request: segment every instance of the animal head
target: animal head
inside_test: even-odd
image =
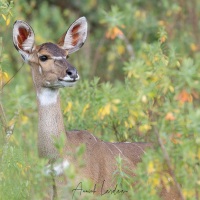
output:
[[[58,43],[56,44],[48,42],[40,45],[35,45],[35,35],[33,30],[27,22],[19,20],[14,23],[13,32],[13,41],[14,45],[17,50],[21,55],[24,61],[29,63],[32,69],[32,73],[34,84],[38,87],[52,88],[52,89],[69,86],[73,86],[75,82],[80,78],[75,67],[70,64],[67,59],[68,55],[75,52],[80,49],[83,45],[86,39],[87,35],[87,22],[85,17],[81,17],[72,24],[69,28],[58,41]]]

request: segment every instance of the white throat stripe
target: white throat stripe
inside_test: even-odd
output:
[[[58,90],[53,90],[46,88],[44,89],[43,89],[39,92],[37,94],[38,99],[40,104],[43,106],[52,105],[50,104],[55,104],[57,101],[58,94]]]

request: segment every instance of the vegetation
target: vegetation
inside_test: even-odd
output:
[[[120,169],[121,162],[118,158],[120,176],[118,180],[129,192],[108,198],[153,200],[159,199],[158,192],[163,184],[166,189],[171,183],[181,187],[180,191],[186,200],[196,200],[200,198],[200,78],[200,24],[199,20],[200,6],[200,1],[175,1],[169,0],[153,1],[132,1],[110,0],[106,1],[86,0],[69,1],[59,0],[44,1],[34,0],[30,1],[20,0],[11,1],[1,0],[0,5],[0,160],[0,199],[4,200],[25,199],[42,199],[45,195],[45,188],[48,184],[43,173],[43,169],[47,161],[38,158],[37,151],[37,111],[34,91],[29,66],[23,63],[12,43],[12,25],[16,19],[22,19],[29,22],[34,29],[37,43],[42,43],[48,40],[56,41],[74,20],[83,15],[88,19],[89,27],[89,35],[86,43],[80,51],[70,56],[69,60],[79,71],[81,79],[75,88],[66,88],[61,90],[62,105],[67,129],[86,129],[93,132],[95,136],[107,141],[143,141],[155,143],[155,147],[144,155],[143,162],[138,165],[136,171],[137,176],[133,179],[125,175]],[[76,171],[71,168],[65,173],[73,181]],[[70,182],[66,189],[68,194],[72,195]],[[130,184],[134,181],[138,182],[134,189]],[[92,199],[91,194],[86,199]]]

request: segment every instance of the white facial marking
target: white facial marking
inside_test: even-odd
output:
[[[66,59],[66,57],[58,56],[52,56],[51,58],[55,60],[59,60]]]
[[[52,168],[51,169],[51,165],[48,165],[46,169],[45,170],[45,174],[47,175],[51,175],[49,174],[53,173],[57,176],[61,175],[65,172],[63,171],[68,168],[70,164],[68,161],[69,160],[67,160],[63,161],[64,162],[58,164],[54,164]]]
[[[52,105],[50,104],[55,104],[57,101],[58,94],[58,90],[54,90],[46,88],[43,89],[39,92],[37,94],[38,99],[40,104],[43,106]]]
[[[39,72],[42,76],[42,69],[39,65]]]

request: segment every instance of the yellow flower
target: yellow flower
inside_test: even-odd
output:
[[[148,183],[154,187],[156,187],[160,186],[160,179],[158,174],[154,174],[150,176],[149,175]]]
[[[24,115],[21,117],[21,120],[24,125],[25,124],[27,123],[28,119],[28,117]]]
[[[133,116],[129,116],[127,120],[128,121],[123,122],[125,123],[125,127],[128,128],[132,128],[135,124],[136,123],[134,117]]]
[[[151,129],[151,126],[147,124],[143,124],[145,125],[141,125],[139,128],[139,129],[141,132],[148,131]]]
[[[86,104],[83,109],[82,114],[83,115],[84,115],[86,111],[90,106],[89,104]]]
[[[6,20],[6,25],[8,26],[10,23],[10,18],[9,16]]]
[[[173,180],[169,175],[170,174],[165,173],[167,174],[162,175],[161,178],[164,188],[168,191],[170,190],[170,183],[174,181]]]
[[[195,196],[195,190],[193,189],[183,189],[183,196],[186,198],[191,198]]]
[[[145,20],[146,18],[146,12],[141,10],[137,10],[134,14],[135,17],[140,20]]]
[[[159,59],[159,58],[156,54],[153,59],[153,61],[154,63],[158,61]]]
[[[103,119],[105,116],[110,114],[111,108],[111,104],[109,103],[107,103],[104,107],[100,108],[98,112],[98,117],[99,115],[100,119]]]
[[[174,88],[171,84],[169,87],[170,92],[173,93],[174,93]]]
[[[114,99],[111,101],[115,104],[118,104],[122,101],[119,99]]]
[[[64,114],[70,111],[71,111],[72,107],[72,102],[68,102],[67,106],[64,111]]]
[[[112,101],[108,103],[103,107],[100,108],[98,112],[98,117],[101,119],[103,119],[105,116],[110,115],[111,111],[113,112],[117,112],[118,110],[117,106],[115,105],[120,103],[120,99],[113,99]]]
[[[3,13],[2,16],[4,20],[5,21],[6,21],[6,17]]]
[[[117,51],[119,55],[121,55],[125,53],[125,47],[122,45],[118,45],[117,47]]]
[[[4,16],[6,15],[2,14],[2,17],[6,23],[6,25],[7,27],[10,23],[10,15]]]
[[[8,82],[10,78],[9,79],[9,75],[5,72],[0,71],[0,84]]]
[[[191,45],[190,43],[190,49],[194,52],[198,50],[198,46],[196,44],[192,43]]]
[[[148,163],[148,167],[147,170],[148,174],[150,174],[156,171],[155,170],[155,169],[153,161],[151,161]]]
[[[23,165],[21,163],[17,162],[17,166],[21,169],[23,168]]]

